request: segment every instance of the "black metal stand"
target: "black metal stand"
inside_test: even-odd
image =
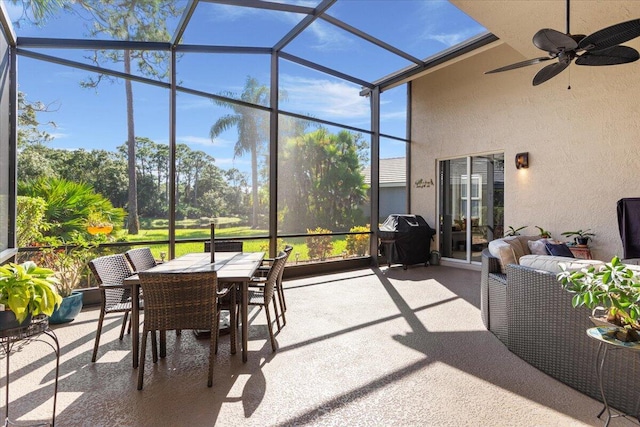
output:
[[[632,346],[628,343],[612,338],[605,338],[607,335],[606,330],[615,330],[616,328],[593,327],[586,331],[588,336],[598,341],[599,345],[596,360],[596,372],[603,405],[602,409],[596,417],[601,418],[606,412],[606,418],[604,421],[604,427],[608,427],[612,418],[622,417],[629,419],[629,415],[621,413],[612,413],[611,408],[607,400],[604,388],[604,367],[608,351],[616,351],[625,349],[639,351],[640,347],[636,345]],[[636,418],[640,423],[640,414],[637,412],[640,405],[640,399],[636,405]]]
[[[35,426],[55,426],[55,417],[59,369],[60,349],[58,340],[55,334],[49,327],[48,317],[44,315],[34,316],[31,322],[26,326],[0,331],[0,355],[4,355],[6,359],[5,416],[4,426],[17,425],[9,420],[9,389],[10,357],[11,353],[19,350],[25,345],[32,341],[38,341],[43,342],[50,346],[54,351],[56,356],[56,364],[53,403],[53,413],[51,423],[41,423],[33,425]],[[53,344],[40,338],[43,334],[49,337],[53,340]]]

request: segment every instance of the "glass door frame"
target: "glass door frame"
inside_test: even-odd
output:
[[[480,260],[473,260],[473,220],[472,216],[473,182],[473,164],[474,158],[479,158],[498,155],[504,155],[504,151],[492,152],[438,159],[436,160],[437,180],[436,203],[436,225],[437,247],[441,254],[442,258],[452,262],[479,265]],[[444,229],[453,229],[453,217],[443,215],[444,205],[451,202],[444,199],[448,196],[443,185],[451,185],[451,170],[442,170],[444,162],[449,162],[455,160],[466,160],[465,174],[461,175],[460,184],[466,181],[464,192],[461,187],[461,199],[466,199],[464,206],[465,255],[464,259],[448,256],[446,250],[446,241],[441,241],[446,238],[443,234]],[[488,187],[486,196],[491,208],[487,210],[487,219],[494,223],[493,211],[495,207],[493,198],[495,191],[495,182],[490,190]],[[454,251],[452,236],[448,235],[450,253]],[[487,242],[493,239],[493,229],[487,231]],[[487,179],[487,183],[481,183],[488,186],[493,180]],[[477,190],[482,193],[482,184]],[[463,198],[462,193],[467,194]],[[478,208],[482,211],[482,205]]]

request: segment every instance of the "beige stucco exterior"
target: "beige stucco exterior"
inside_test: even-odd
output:
[[[560,237],[562,231],[591,228],[597,235],[591,244],[594,257],[604,259],[623,254],[617,225],[616,202],[622,197],[640,197],[640,62],[608,67],[583,67],[572,65],[560,75],[537,87],[531,85],[532,78],[543,65],[536,65],[498,74],[484,75],[484,71],[527,59],[504,42],[498,42],[492,48],[427,74],[414,81],[412,89],[412,181],[422,178],[437,180],[437,160],[493,152],[505,152],[505,226],[529,226],[523,234],[537,234],[536,225],[551,231],[554,237]],[[411,184],[412,213],[422,214],[429,223],[437,224],[437,187],[417,188]],[[517,152],[529,152],[530,169],[515,170],[514,157]],[[637,40],[627,45],[639,48]]]

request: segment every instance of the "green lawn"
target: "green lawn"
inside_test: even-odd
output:
[[[216,238],[221,239],[238,238],[268,235],[268,230],[256,230],[249,227],[216,228]],[[279,247],[289,244],[293,246],[290,262],[309,260],[308,251],[304,237],[285,240],[279,239]],[[168,229],[142,229],[138,235],[127,235],[127,241],[132,242],[141,241],[168,240]],[[200,238],[210,238],[210,228],[204,228],[176,229],[176,240]],[[203,252],[203,242],[176,243],[176,257],[191,252]],[[244,250],[248,252],[268,251],[268,238],[255,240],[244,240]],[[331,256],[340,256],[346,248],[346,236],[337,236],[332,238],[333,248]],[[161,259],[161,252],[168,253],[168,244],[150,245],[155,258]]]

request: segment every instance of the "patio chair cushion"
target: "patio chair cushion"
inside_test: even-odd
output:
[[[529,267],[534,269],[557,273],[561,271],[560,264],[564,264],[568,270],[572,271],[595,266],[604,265],[603,261],[595,260],[587,260],[568,257],[563,257],[551,255],[530,255],[526,255],[520,258],[519,265]]]
[[[548,251],[550,255],[560,256],[563,257],[574,258],[573,254],[569,248],[565,243],[559,243],[553,244],[555,243],[546,242],[545,246]]]
[[[506,275],[506,266],[510,264],[518,264],[521,257],[531,253],[529,249],[528,242],[532,240],[536,241],[541,238],[538,236],[510,236],[504,238],[491,241],[488,246],[491,255],[499,259],[500,265],[501,273]]]
[[[527,243],[530,253],[534,255],[550,255],[545,245],[548,241],[550,243],[555,243],[554,239],[542,238],[538,240],[529,240]]]

